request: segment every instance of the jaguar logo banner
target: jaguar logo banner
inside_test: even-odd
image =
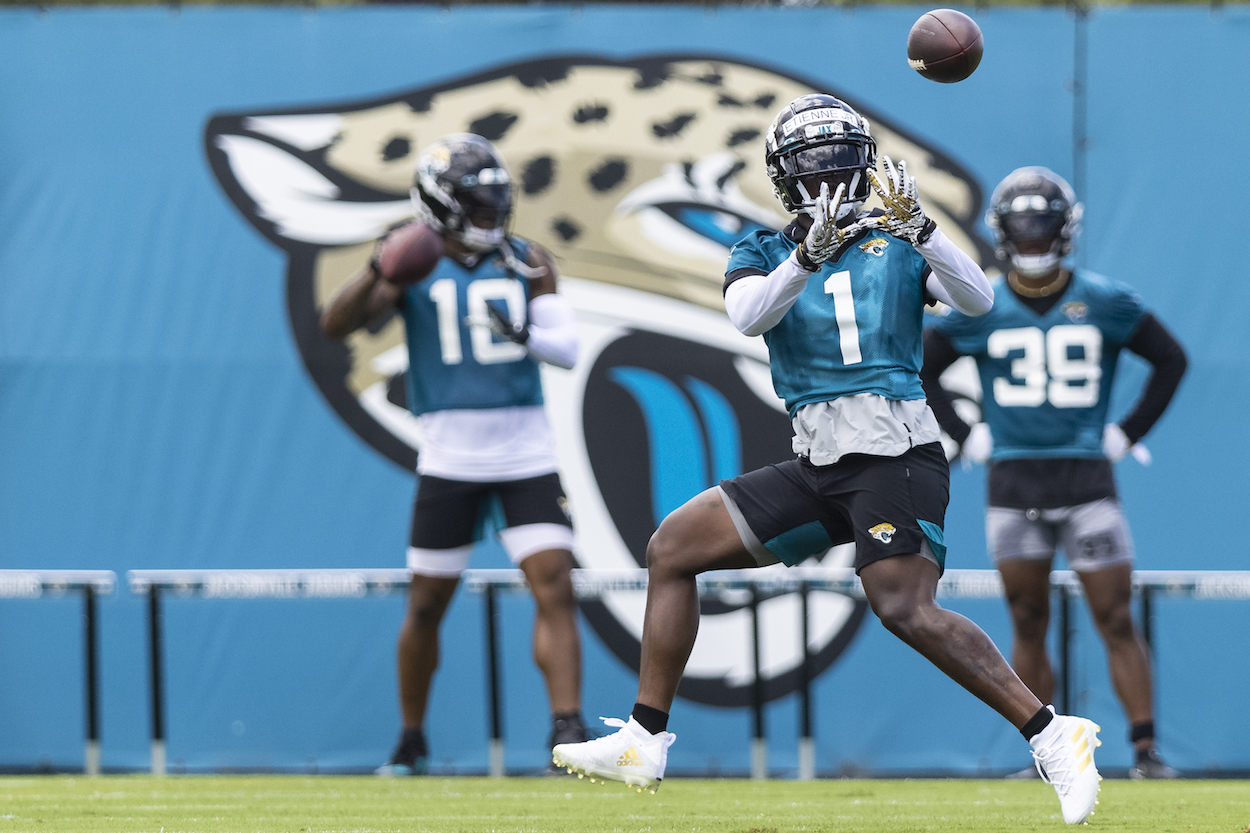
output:
[[[412,470],[421,444],[419,429],[405,408],[403,374],[407,371],[403,327],[398,317],[333,343],[318,328],[319,309],[369,257],[376,238],[411,216],[408,194],[417,151],[442,134],[469,131],[492,140],[507,160],[518,184],[513,232],[551,249],[561,265],[561,289],[577,311],[583,353],[573,371],[544,368],[544,387],[577,529],[577,559],[587,569],[642,566],[647,539],[668,511],[722,479],[790,456],[790,425],[771,385],[764,342],[740,335],[723,315],[721,288],[728,249],[756,228],[779,228],[786,222],[763,168],[763,134],[780,106],[804,92],[839,92],[770,69],[725,58],[658,56],[624,61],[564,55],[520,63],[377,99],[214,116],[206,126],[205,151],[220,185],[249,222],[286,253],[289,320],[304,363],[329,404],[363,440],[400,466]],[[705,599],[697,643],[679,694],[718,706],[749,703],[753,673],[750,617],[742,595]],[[851,101],[869,121],[882,153],[907,161],[918,180],[926,207],[955,241],[988,263],[990,251],[973,233],[982,197],[971,177],[954,161]],[[792,691],[799,680],[798,597],[781,593],[760,604],[765,696],[772,699]],[[616,657],[637,670],[645,593],[617,591],[583,605],[588,620]],[[833,663],[865,617],[864,603],[816,592],[811,599],[810,644],[819,671]],[[854,550],[844,545],[822,556],[824,564],[848,565]]]

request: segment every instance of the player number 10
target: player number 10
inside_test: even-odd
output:
[[[993,395],[996,402],[1002,407],[1037,407],[1048,401],[1056,408],[1086,408],[1096,404],[1100,395],[1102,334],[1098,328],[1088,325],[1058,325],[1045,332],[1035,326],[994,331],[988,339],[987,353],[991,359],[1006,359],[1012,352],[1022,351],[1023,355],[1010,359],[1011,378],[998,377],[993,380]],[[1073,358],[1074,351],[1081,355]]]

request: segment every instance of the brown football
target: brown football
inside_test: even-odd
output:
[[[923,14],[911,28],[907,42],[907,53],[910,66],[927,79],[943,83],[958,82],[970,76],[980,63],[983,52],[983,38],[979,26],[967,15],[952,9],[938,9]]]
[[[378,262],[384,279],[394,284],[410,284],[422,280],[432,272],[443,254],[444,248],[441,234],[426,224],[414,222],[395,230],[386,239],[378,256]]]

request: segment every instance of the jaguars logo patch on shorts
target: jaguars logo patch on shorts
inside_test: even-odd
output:
[[[868,530],[870,535],[875,539],[889,545],[897,529],[891,523],[884,522],[873,526]]]

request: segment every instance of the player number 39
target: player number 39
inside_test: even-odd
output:
[[[1058,325],[1045,332],[1035,326],[994,331],[988,339],[987,354],[993,359],[1006,359],[1013,353],[1023,351],[1023,355],[1010,359],[1011,378],[999,377],[993,380],[993,396],[999,405],[1005,407],[1038,407],[1048,400],[1055,408],[1082,408],[1095,406],[1100,396],[1102,334],[1098,328],[1088,325]]]

